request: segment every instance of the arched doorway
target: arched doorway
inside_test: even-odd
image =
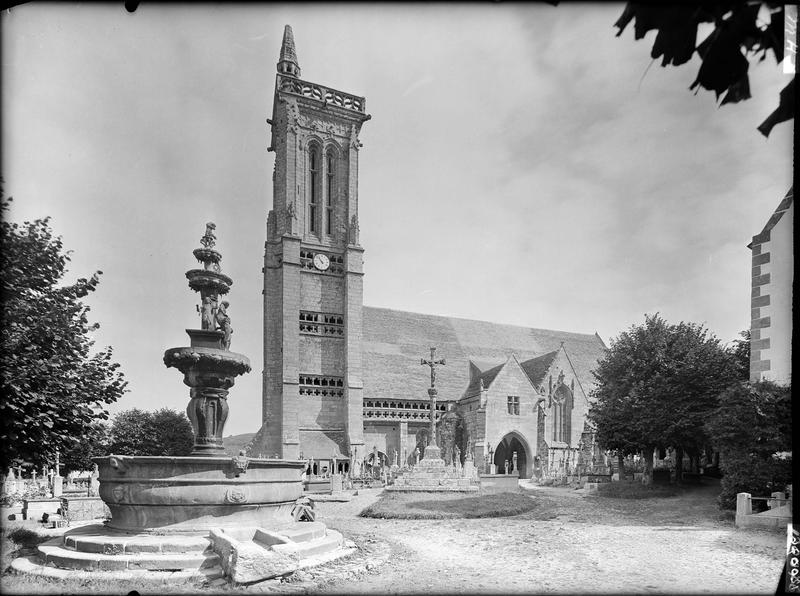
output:
[[[499,474],[505,473],[505,461],[508,460],[509,464],[509,473],[514,472],[513,453],[517,452],[517,464],[516,468],[519,472],[519,478],[530,478],[531,472],[529,462],[533,462],[530,456],[530,451],[525,440],[521,436],[516,433],[508,433],[503,438],[495,448],[493,462],[496,466]]]

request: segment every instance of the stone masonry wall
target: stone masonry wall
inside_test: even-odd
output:
[[[301,428],[326,429],[343,429],[344,411],[344,398],[340,396],[330,396],[300,395],[300,406],[298,412],[298,423]]]
[[[528,450],[527,459],[530,466],[535,455],[537,420],[535,405],[538,397],[527,376],[513,357],[498,374],[488,389],[486,409],[486,438],[494,451],[505,435],[514,432],[521,436],[527,444]],[[518,396],[520,400],[520,415],[508,414],[508,396]]]
[[[310,272],[303,271],[301,276],[300,301],[300,308],[316,312],[337,313],[344,313],[344,281],[342,277],[338,277]]]
[[[750,377],[752,381],[767,379],[782,383],[791,383],[792,295],[793,273],[793,200],[787,195],[761,233],[753,237],[751,245],[752,257],[751,280],[751,350]]]
[[[345,375],[344,348],[344,340],[340,338],[322,337],[301,335],[299,340],[300,358],[300,369],[301,373],[341,376]]]

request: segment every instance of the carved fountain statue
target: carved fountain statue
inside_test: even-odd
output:
[[[164,353],[164,364],[168,367],[174,367],[184,374],[184,383],[190,387],[190,402],[187,408],[187,414],[192,424],[195,439],[192,455],[212,455],[224,456],[222,433],[228,414],[227,396],[237,376],[250,372],[251,368],[248,357],[230,351],[232,329],[230,317],[227,312],[229,301],[220,301],[220,296],[228,293],[233,281],[221,272],[220,262],[223,256],[215,249],[214,223],[208,222],[201,241],[202,247],[193,251],[195,258],[204,265],[202,269],[193,269],[186,272],[190,288],[200,293],[202,308],[198,308],[201,315],[201,329],[186,329],[191,341],[190,347],[172,348]]]
[[[219,301],[234,282],[220,270],[221,255],[215,248],[214,223],[208,223],[200,247],[192,252],[204,268],[186,271],[190,288],[200,294],[201,329],[187,329],[191,346],[166,349],[163,359],[165,366],[179,369],[190,392],[187,412],[194,432],[194,446],[190,456],[109,456],[93,458],[99,469],[99,495],[112,514],[108,522],[69,530],[62,536],[39,546],[37,555],[16,559],[11,566],[20,572],[63,577],[73,569],[78,576],[89,570],[100,575],[124,572],[143,581],[195,580],[226,576],[237,582],[256,581],[290,572],[295,569],[349,554],[341,534],[314,520],[313,504],[302,498],[303,461],[250,458],[243,453],[233,456],[225,454],[222,435],[229,409],[227,399],[236,377],[252,370],[247,356],[230,351],[232,330],[227,301]]]

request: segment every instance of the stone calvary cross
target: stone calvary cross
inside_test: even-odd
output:
[[[435,360],[435,354],[436,348],[431,346],[430,351],[431,353],[430,360],[421,359],[421,365],[426,365],[430,367],[431,371],[431,387],[427,390],[431,400],[430,411],[430,431],[428,440],[428,444],[436,446],[435,435],[436,400],[437,391],[435,387],[436,369],[437,366],[446,364],[445,359]]]

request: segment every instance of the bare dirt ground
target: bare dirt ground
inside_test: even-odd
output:
[[[718,488],[712,484],[669,498],[638,500],[606,499],[565,488],[536,488],[529,491],[542,505],[533,511],[510,518],[443,520],[390,520],[359,518],[358,513],[379,496],[379,489],[363,491],[349,503],[317,503],[319,519],[373,551],[374,563],[359,557],[351,562],[369,571],[341,576],[328,567],[301,572],[296,583],[283,584],[279,592],[350,593],[640,593],[774,593],[782,570],[786,537],[780,532],[737,530],[731,520],[723,520],[714,502]]]

